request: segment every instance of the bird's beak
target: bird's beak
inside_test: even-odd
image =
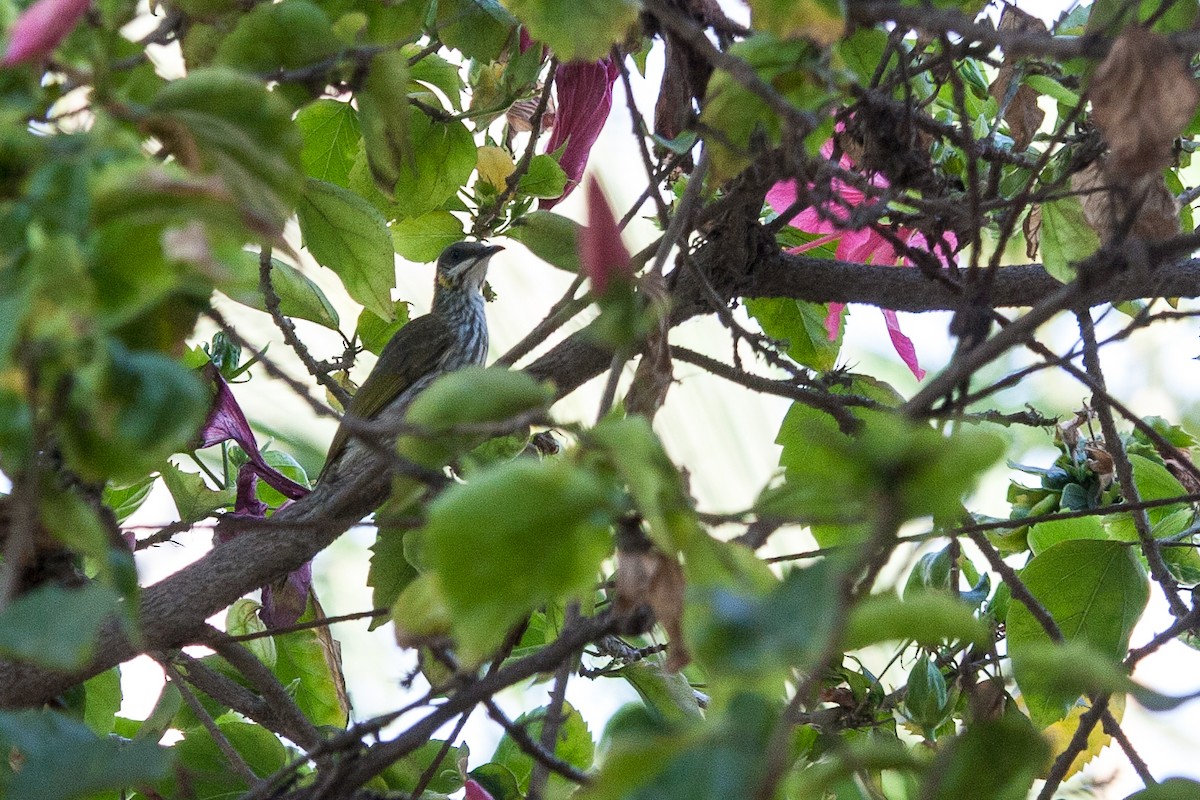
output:
[[[456,271],[456,275],[461,276],[465,276],[469,274],[478,274],[481,276],[485,272],[491,257],[506,248],[499,245],[492,245],[485,248],[474,258],[469,261],[464,262]]]

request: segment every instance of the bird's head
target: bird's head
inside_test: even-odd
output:
[[[502,246],[475,242],[461,241],[448,246],[441,254],[437,262],[436,291],[477,291],[481,289],[486,276],[488,262],[494,254],[504,249]]]

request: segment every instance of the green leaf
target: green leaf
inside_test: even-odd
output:
[[[761,324],[764,333],[772,338],[786,341],[788,356],[801,365],[820,371],[827,371],[834,368],[841,348],[843,327],[840,323],[837,339],[830,340],[825,325],[828,314],[828,305],[783,298],[746,298],[745,303],[747,312]]]
[[[783,445],[780,464],[785,467],[786,484],[763,493],[756,506],[765,513],[868,518],[882,493],[893,498],[905,518],[927,515],[951,517],[960,513],[961,498],[973,487],[979,474],[1002,456],[1005,442],[993,433],[959,427],[948,438],[924,424],[914,424],[881,412],[860,412],[864,427],[852,437],[841,433],[826,416],[796,403],[786,417],[776,440]]]
[[[567,185],[567,175],[551,155],[542,154],[534,156],[531,160],[529,170],[520,178],[517,188],[517,194],[533,197],[554,199],[561,196]]]
[[[467,182],[475,168],[477,155],[476,146],[469,130],[460,122],[435,122],[415,107],[409,111],[408,127],[411,139],[411,150],[399,164],[397,178],[393,187],[397,211],[404,217],[420,216],[441,207],[457,193]]]
[[[438,38],[445,44],[458,50],[469,58],[486,62],[495,61],[511,38],[517,20],[496,0],[439,0],[437,7],[436,25]]]
[[[833,51],[853,73],[860,85],[868,85],[872,79],[887,47],[888,36],[886,32],[878,28],[861,27],[833,46]]]
[[[853,607],[846,628],[844,643],[846,648],[852,650],[883,641],[899,641],[911,639],[930,647],[937,646],[944,641],[972,643],[984,647],[992,641],[991,632],[985,624],[975,617],[971,606],[953,596],[934,592],[921,592],[902,600],[892,595],[872,595]]]
[[[476,663],[502,641],[509,629],[538,604],[586,592],[594,585],[601,561],[611,553],[612,543],[606,526],[611,522],[610,493],[594,474],[570,463],[517,460],[479,473],[471,483],[452,486],[429,505],[429,523],[423,531],[425,558],[438,579],[451,612],[463,662]]]
[[[809,666],[826,645],[831,634],[838,593],[838,574],[826,559],[808,568],[791,570],[768,594],[758,596],[722,587],[692,592],[697,604],[684,615],[689,637],[700,663],[712,673],[737,676],[754,676],[778,672],[781,668]]]
[[[639,511],[647,522],[650,538],[662,552],[670,554],[687,550],[693,538],[702,534],[679,470],[672,462],[647,419],[639,416],[617,419],[607,419],[596,426],[587,434],[587,442],[605,449],[611,465],[627,484]]]
[[[1193,800],[1200,795],[1200,783],[1189,779],[1175,777],[1167,779],[1155,785],[1149,786],[1128,796],[1125,800]]]
[[[553,748],[554,755],[584,771],[592,766],[595,753],[593,739],[586,723],[578,711],[569,703],[563,703],[562,719]],[[515,777],[522,792],[527,792],[534,764],[533,759],[523,751],[518,743],[506,733],[497,746],[491,760],[509,769]],[[514,721],[536,742],[540,742],[547,711],[545,706],[523,714]],[[547,796],[554,797],[565,796],[574,785],[558,775],[552,775],[547,790]]]
[[[367,582],[372,591],[372,604],[374,608],[392,608],[403,590],[417,577],[418,573],[405,557],[404,548],[404,538],[407,532],[403,530],[387,530],[381,527],[375,541],[370,548],[371,554]],[[372,629],[387,622],[387,617],[380,617],[372,620],[370,625]]]
[[[380,774],[388,789],[394,792],[411,793],[417,786],[425,772],[437,761],[433,778],[427,784],[423,784],[428,792],[445,795],[460,790],[463,786],[463,780],[458,768],[459,763],[467,759],[469,752],[467,744],[453,746],[442,740],[434,739],[425,742],[415,750],[392,764]]]
[[[577,274],[580,270],[579,249],[578,242],[583,226],[573,220],[550,211],[534,211],[519,218],[505,231],[504,235],[524,244],[535,256],[556,267]]]
[[[417,575],[404,586],[391,607],[391,619],[395,626],[396,641],[403,647],[416,647],[435,639],[443,639],[451,632],[452,618],[438,576],[432,572]],[[413,543],[423,541],[415,536],[405,539],[405,559],[414,564],[418,561],[411,551]]]
[[[516,779],[512,772],[502,765],[491,762],[484,764],[468,773],[468,777],[476,782],[490,795],[493,800],[523,800],[524,796],[521,792]]]
[[[1109,538],[1099,517],[1090,516],[1073,519],[1050,521],[1036,524],[1030,528],[1027,538],[1031,551],[1037,555],[1057,543],[1068,540],[1087,539],[1101,540]]]
[[[276,258],[271,258],[271,284],[279,300],[279,310],[284,316],[307,320],[332,330],[338,330],[340,321],[336,310],[318,285],[296,268]],[[231,262],[235,272],[228,280],[218,282],[217,287],[234,301],[263,312],[267,311],[265,299],[260,287],[259,255],[255,253],[244,253],[243,257]]]
[[[1129,546],[1118,542],[1087,540],[1070,540],[1054,545],[1033,558],[1020,574],[1029,591],[1040,601],[1057,623],[1066,641],[1082,640],[1106,656],[1120,661],[1127,651],[1130,635],[1149,598],[1149,586],[1144,570]],[[1010,604],[1007,619],[1007,637],[1015,675],[1035,724],[1044,727],[1064,717],[1080,693],[1054,689],[1051,677],[1028,668],[1022,659],[1024,649],[1049,641],[1049,637],[1024,604],[1016,601]]]
[[[716,68],[708,84],[700,118],[701,123],[719,132],[720,136],[710,140],[713,170],[709,180],[720,182],[732,177],[750,163],[750,148],[752,139],[764,136],[770,144],[778,144],[783,126],[777,114],[730,73]],[[801,111],[818,111],[831,97],[827,86],[814,69],[819,51],[808,43],[796,40],[783,41],[768,33],[759,33],[731,46],[728,53],[751,65],[763,80],[781,89],[784,99]],[[829,134],[818,128],[817,148]]]
[[[446,247],[462,239],[464,234],[462,222],[448,211],[436,210],[423,215],[398,220],[390,227],[395,251],[408,261],[423,263],[434,262]]]
[[[932,732],[945,721],[951,708],[950,703],[951,697],[943,674],[936,664],[931,661],[926,654],[922,654],[914,665],[909,674],[904,697],[904,706],[906,715],[926,732]]]
[[[239,796],[250,788],[239,771],[231,767],[226,757],[206,729],[198,726],[184,730],[184,738],[173,747],[183,774],[176,779],[180,786],[169,785],[163,795],[167,797],[182,796],[184,786],[199,800],[213,800]],[[287,751],[278,737],[262,726],[230,718],[217,719],[217,727],[257,778],[266,778],[284,767],[288,759]]]
[[[350,103],[326,99],[322,99],[301,108],[296,117],[296,124],[303,136],[302,163],[306,176],[349,188],[349,173],[358,152],[362,136],[359,126],[357,112]]]
[[[846,27],[842,2],[838,0],[750,0],[751,14],[751,24],[754,29],[772,33],[782,38],[805,38],[822,45],[828,45],[840,39]]]
[[[216,490],[209,487],[201,474],[183,471],[168,461],[162,468],[160,473],[173,500],[182,521],[190,523],[199,521],[211,516],[219,509],[231,507],[236,499],[236,487],[230,486],[223,490]]]
[[[263,636],[267,629],[260,616],[261,604],[253,600],[243,598],[231,605],[226,614],[225,629],[230,636],[236,637],[257,635],[257,638],[247,639],[241,643],[269,668],[274,668],[277,661],[276,643],[272,636]]]
[[[40,586],[12,600],[0,613],[0,651],[5,657],[45,668],[68,672],[82,668],[92,658],[97,637],[102,626],[120,612],[119,595],[111,588],[93,583],[77,589],[67,589],[52,585]]]
[[[683,673],[668,671],[661,656],[643,659],[624,665],[615,673],[625,679],[637,692],[644,703],[668,723],[692,723],[702,721],[705,716],[699,706],[695,692]]]
[[[140,507],[149,495],[154,485],[155,476],[148,475],[127,485],[106,484],[102,498],[103,503],[112,510],[118,523],[122,523]]]
[[[1078,106],[1080,100],[1080,96],[1049,76],[1043,75],[1028,75],[1023,78],[1023,83],[1029,86],[1039,93],[1050,97],[1060,103],[1072,108]]]
[[[155,136],[190,169],[220,175],[226,189],[234,194],[247,212],[278,231],[290,216],[303,190],[301,153],[302,138],[291,118],[291,110],[283,99],[267,91],[261,81],[224,69],[204,69],[191,72],[187,77],[166,84],[152,105],[152,112],[143,122],[144,129]]]
[[[1183,496],[1189,493],[1174,475],[1163,465],[1146,457],[1129,453],[1130,464],[1133,469],[1134,483],[1142,500],[1157,500]],[[1185,508],[1185,504],[1181,504],[1148,509],[1146,513],[1151,524],[1156,524],[1165,518]]]
[[[214,57],[217,63],[250,72],[264,72],[302,67],[328,57],[339,49],[340,43],[325,12],[309,0],[284,0],[283,2],[259,4],[246,13],[238,16],[236,26],[221,42]]]
[[[459,65],[451,62],[435,54],[422,54],[420,60],[409,66],[410,80],[432,86],[440,90],[450,102],[452,108],[461,107],[461,97],[464,87]],[[402,52],[410,59],[422,51],[421,46],[414,44],[402,48]]]
[[[467,367],[440,377],[415,399],[407,414],[407,421],[428,432],[430,436],[407,435],[400,437],[397,446],[402,455],[429,466],[443,465],[456,454],[478,445],[486,437],[472,434],[453,434],[454,427],[502,421],[548,406],[554,399],[553,387],[538,382],[526,373],[499,368]]]
[[[637,21],[638,4],[630,0],[506,0],[506,4],[515,16],[527,27],[531,37],[548,45],[557,57],[564,62],[573,60],[594,61],[609,55],[612,45],[622,40]]]
[[[108,340],[104,355],[77,372],[60,429],[62,446],[72,467],[89,479],[135,480],[161,465],[168,455],[182,451],[202,422],[209,405],[208,392],[195,374],[172,359],[158,353],[131,352],[114,340]]]
[[[935,800],[957,800],[968,797],[974,800],[1010,800],[1027,796],[1035,778],[1041,774],[1050,755],[1049,745],[1029,723],[1027,719],[1018,713],[1008,713],[999,719],[976,721],[942,748],[928,770],[921,796]]]
[[[1085,219],[1082,205],[1079,197],[1071,196],[1046,203],[1041,206],[1041,234],[1040,245],[1044,266],[1047,272],[1061,282],[1068,283],[1076,277],[1075,265],[1094,254],[1100,248],[1100,241],[1096,233]]]
[[[83,685],[85,696],[83,720],[96,735],[105,736],[113,732],[117,713],[122,705],[121,673],[119,665],[100,673],[85,681]]]
[[[338,274],[351,297],[383,319],[389,320],[393,317],[390,291],[395,285],[395,265],[392,242],[383,215],[357,194],[330,183],[309,179],[304,197],[297,210],[305,245],[317,261]]]
[[[691,800],[723,800],[746,797],[761,780],[763,757],[777,722],[777,711],[768,699],[746,691],[735,696],[721,714],[713,714],[707,728],[682,736],[670,736],[643,715],[626,714],[622,724],[605,731],[612,743],[595,784],[587,789],[588,800],[649,800],[653,798],[687,798]]]
[[[405,159],[412,160],[412,143],[409,126],[412,110],[408,102],[409,73],[407,56],[398,51],[385,51],[374,58],[362,88],[356,95],[365,157],[372,178],[380,190],[391,195]],[[357,188],[351,175],[350,188]]]
[[[275,635],[276,661],[273,672],[286,687],[294,684],[294,698],[298,707],[316,726],[346,727],[349,716],[349,709],[340,672],[340,654],[330,651],[332,640],[327,634],[324,638],[318,630],[310,629]],[[313,620],[311,612],[306,612],[301,621]]]
[[[84,724],[55,713],[44,711],[21,711],[17,712],[0,712],[0,741],[6,753],[19,754],[21,761],[19,770],[12,769],[12,760],[7,758],[0,762],[0,788],[7,800],[72,800],[83,797],[92,797],[102,792],[159,784],[171,773],[171,751],[147,740],[126,742],[114,737],[98,737]]]
[[[358,339],[366,349],[376,355],[380,354],[387,343],[409,321],[409,304],[405,301],[396,301],[393,305],[393,315],[390,322],[381,318],[369,309],[364,308],[360,314],[354,331]]]
[[[1141,0],[1137,3],[1126,0],[1098,0],[1092,5],[1086,28],[1086,34],[1098,34],[1108,37],[1115,37],[1127,25],[1136,22],[1144,22],[1153,17],[1156,21],[1150,30],[1166,34],[1178,32],[1190,29],[1197,16],[1198,5],[1196,0]]]

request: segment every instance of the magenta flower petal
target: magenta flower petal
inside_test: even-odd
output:
[[[835,341],[840,331],[842,315],[846,304],[834,302],[829,304],[825,324],[827,335],[829,341]]]
[[[896,352],[918,380],[922,380],[926,373],[919,365],[915,348],[911,339],[900,330],[899,321],[895,311],[887,309],[882,309],[891,341]]]
[[[765,200],[775,212],[781,214],[787,210],[798,198],[797,182],[793,179],[775,183],[766,193]]]
[[[20,15],[9,32],[8,44],[0,65],[11,66],[44,58],[50,55],[59,44],[72,32],[89,8],[91,0],[38,0]]]
[[[465,793],[464,800],[494,800],[492,795],[475,780],[468,778],[465,783]]]
[[[215,393],[208,417],[200,431],[200,441],[196,448],[204,448],[229,440],[235,441],[247,455],[257,474],[269,485],[290,499],[298,499],[308,494],[309,490],[288,478],[267,464],[257,444],[256,439],[246,418],[224,378],[211,363],[203,368],[204,375],[215,385]]]
[[[572,62],[558,66],[555,78],[557,109],[554,129],[546,146],[546,152],[553,153],[565,144],[559,163],[569,179],[561,197],[541,200],[540,207],[544,209],[551,208],[571,193],[581,180],[590,153],[611,111],[613,86],[620,70],[609,57],[595,62]]]
[[[598,297],[604,296],[613,280],[631,282],[633,278],[631,255],[622,242],[621,232],[614,214],[598,182],[592,176],[587,186],[588,224],[581,232],[579,238],[580,259],[584,270],[591,282],[594,295]]]

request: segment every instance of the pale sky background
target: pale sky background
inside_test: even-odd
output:
[[[778,449],[772,442],[789,402],[755,394],[677,362],[676,380],[655,425],[674,460],[689,470],[691,487],[704,511],[733,511],[746,508],[777,467]],[[1112,392],[1140,413],[1190,421],[1193,432],[1200,433],[1200,369],[1194,359],[1200,352],[1195,322],[1161,324],[1128,342],[1106,349],[1103,357]],[[504,240],[507,250],[494,259],[489,279],[499,298],[489,306],[493,358],[517,342],[565,289],[571,277],[538,262],[513,242]],[[368,634],[362,621],[334,627],[342,644],[346,676],[358,720],[402,706],[410,698],[398,683],[414,666],[415,656],[394,646],[389,626]],[[1172,713],[1149,714],[1130,701],[1123,726],[1157,778],[1181,774],[1200,779],[1200,704],[1194,702]],[[316,560],[317,588],[329,616],[371,608],[365,582],[372,529],[358,529],[346,535]],[[645,184],[635,151],[623,88],[617,81],[611,118],[592,155],[590,167],[600,178],[619,213],[629,206]],[[874,308],[853,308],[849,319],[842,360],[886,379],[908,396],[918,384],[890,348],[881,314]],[[325,444],[335,429],[330,420],[314,420],[305,404],[255,370],[255,380],[234,390],[250,417]],[[1143,662],[1135,677],[1160,690],[1180,695],[1200,688],[1200,654],[1174,642]],[[607,717],[636,694],[621,680],[575,678],[568,695],[598,738]],[[946,363],[954,347],[947,335],[947,314],[902,315],[903,328],[914,340],[923,366],[933,373]],[[179,536],[183,545],[159,547],[138,557],[143,583],[159,580],[202,554],[210,546],[205,532]],[[161,670],[145,657],[123,666],[124,714],[141,719],[149,711],[163,682]],[[1085,771],[1085,779],[1107,784],[1094,797],[1121,798],[1142,786],[1120,752],[1106,752]],[[730,338],[713,318],[692,321],[673,331],[671,341],[727,359]],[[1065,414],[1078,408],[1087,395],[1082,387],[1059,375],[1045,374],[1037,379],[1038,407]],[[271,341],[271,354],[286,363],[287,350],[265,315],[225,302],[221,311],[258,343]],[[425,313],[431,293],[432,266],[409,264],[398,258],[398,297],[414,302],[414,313]],[[501,732],[482,712],[474,713],[463,734],[472,749],[470,768],[486,763]],[[594,381],[554,407],[559,421],[595,420],[601,382]],[[301,268],[327,291],[349,333],[358,310],[329,273],[307,258]],[[1004,497],[1009,471],[998,468],[988,477],[973,508],[1003,517],[1009,512]],[[647,80],[634,78],[636,101],[650,118],[662,66],[660,50],[649,58]],[[512,717],[546,702],[545,686],[505,691],[498,700]],[[1150,608],[1134,635],[1135,646],[1170,623],[1163,600],[1155,589]],[[170,498],[161,487],[133,522],[157,526],[174,518]],[[314,325],[298,321],[298,330],[320,359],[341,351],[336,338]],[[1050,323],[1048,338],[1060,351],[1073,344],[1076,334],[1068,319]],[[652,240],[655,228],[639,219],[625,234],[633,251]],[[1061,2],[1021,2],[1021,8],[1051,20],[1070,4]],[[790,534],[772,543],[777,553],[805,549],[811,543],[804,534]],[[582,220],[582,193],[576,193],[555,210]],[[1022,462],[1048,464],[1057,453],[1045,446],[1022,455]],[[747,18],[743,4],[727,0],[722,3],[734,17]],[[1019,409],[1025,397],[1000,396],[1007,410]],[[1120,324],[1111,318],[1101,323],[1101,332]],[[196,341],[206,341],[212,330],[201,328]]]

